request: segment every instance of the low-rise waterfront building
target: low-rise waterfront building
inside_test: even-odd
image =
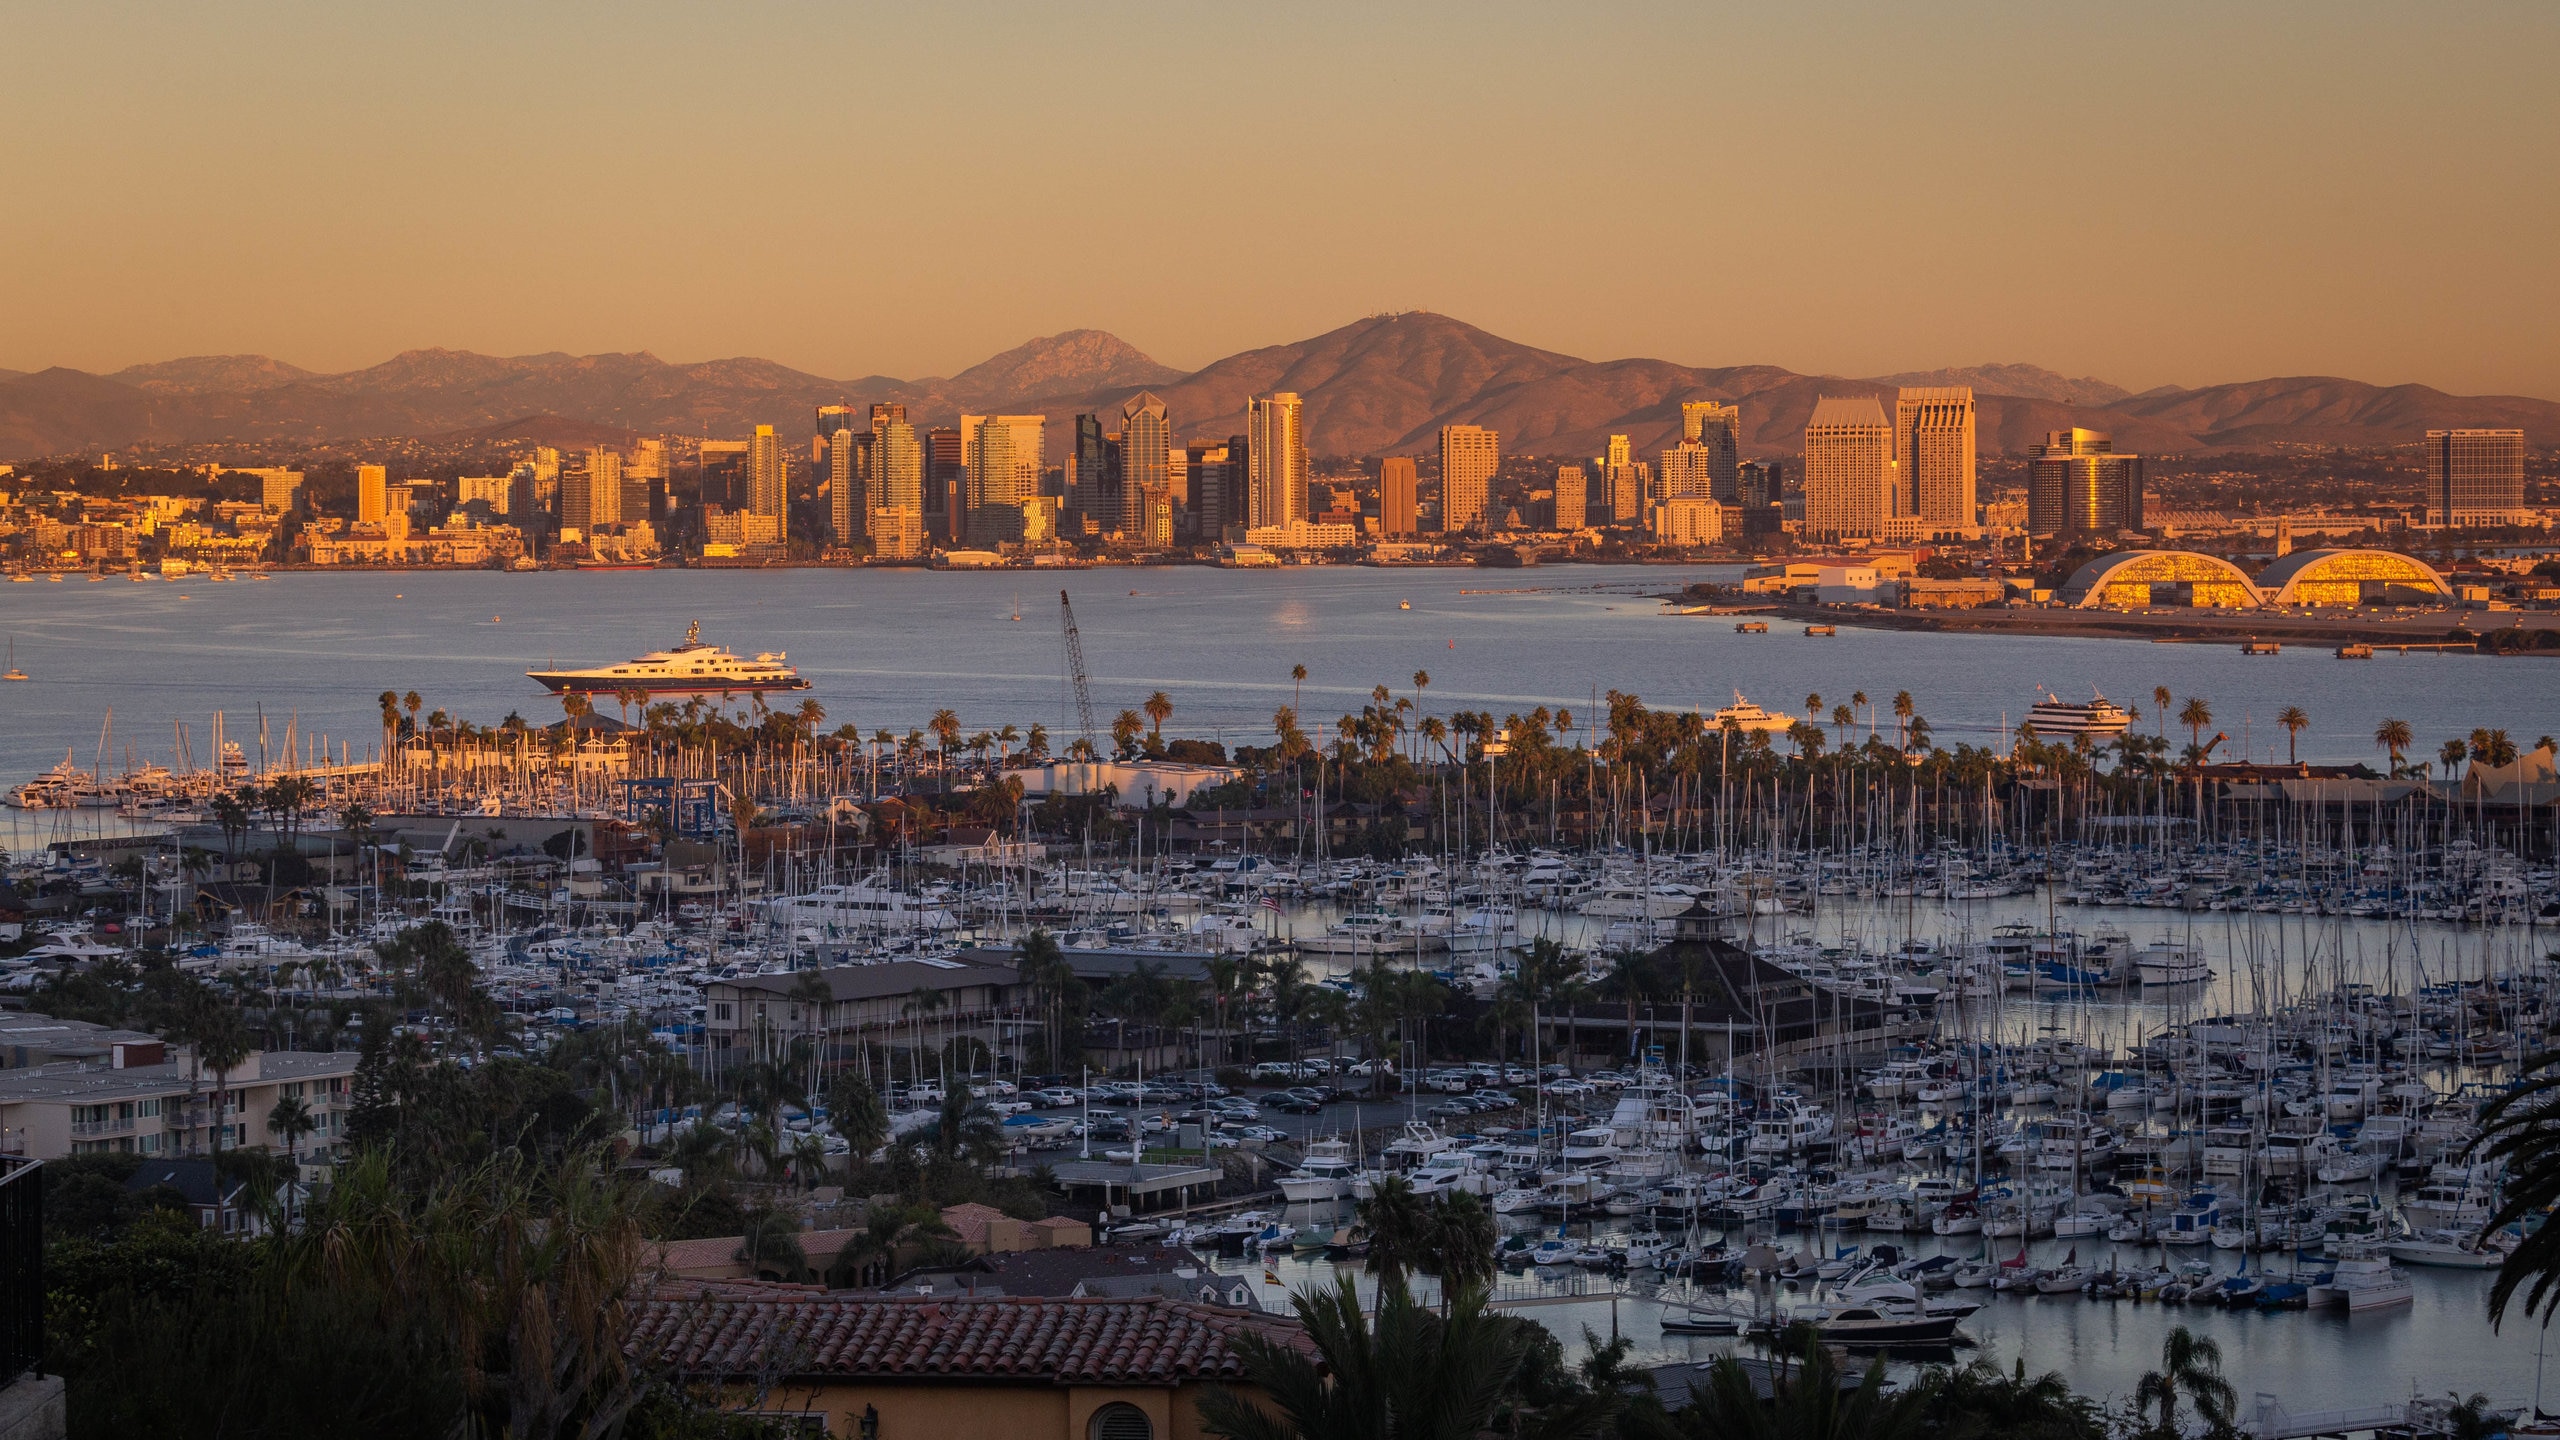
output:
[[[158,1157],[208,1156],[215,1150],[261,1149],[283,1153],[288,1140],[267,1128],[278,1103],[289,1098],[302,1102],[313,1128],[292,1142],[312,1179],[340,1158],[351,1083],[359,1057],[353,1052],[252,1052],[226,1074],[216,1075],[187,1047],[120,1043],[101,1058],[69,1060],[0,1072],[0,1152],[43,1160],[84,1153],[121,1152]]]

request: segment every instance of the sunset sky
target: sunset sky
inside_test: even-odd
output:
[[[9,84],[0,136],[0,367],[99,369],[195,353],[259,352],[320,370],[352,369],[422,345],[505,353],[647,349],[674,361],[753,353],[828,376],[947,374],[1035,334],[1095,325],[1181,367],[1323,331],[1377,309],[1430,308],[1562,352],[1855,374],[2017,360],[2139,388],[2308,373],[2560,397],[2560,4],[1658,5],[485,4],[215,6],[138,2],[0,8]]]

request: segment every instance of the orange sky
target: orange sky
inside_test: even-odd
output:
[[[2560,397],[2560,5],[2477,5],[1271,5],[191,5],[138,2],[0,10],[11,81],[0,136],[0,366],[99,369],[193,353],[261,352],[316,369],[348,369],[429,344],[504,353],[649,349],[671,360],[754,353],[830,376],[947,374],[1034,334],[1097,325],[1178,366],[1316,333],[1375,309],[1429,308],[1565,352],[1856,374],[2018,360],[2140,388],[2306,373]]]

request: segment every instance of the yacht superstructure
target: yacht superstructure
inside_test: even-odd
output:
[[[636,690],[654,696],[809,690],[811,684],[787,664],[785,652],[760,652],[749,660],[699,639],[699,621],[689,624],[684,642],[671,649],[649,653],[619,664],[585,669],[541,670],[526,672],[551,692],[608,695]]]

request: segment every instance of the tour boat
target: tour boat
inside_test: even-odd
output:
[[[586,669],[530,671],[526,673],[552,692],[610,696],[630,690],[654,696],[686,696],[805,690],[812,686],[787,664],[783,652],[765,652],[748,659],[699,640],[699,621],[689,624],[684,643],[669,650],[652,652],[620,664]]]
[[[2131,722],[2130,712],[2094,692],[2089,702],[2064,702],[2039,687],[2039,700],[2026,713],[2023,722],[2041,736],[2054,737],[2086,734],[2093,737],[2114,736],[2126,730]]]
[[[1784,732],[1795,723],[1795,717],[1782,712],[1773,713],[1748,700],[1736,689],[1733,705],[1721,708],[1708,719],[1709,731],[1724,729],[1728,725],[1746,732],[1755,731]]]

